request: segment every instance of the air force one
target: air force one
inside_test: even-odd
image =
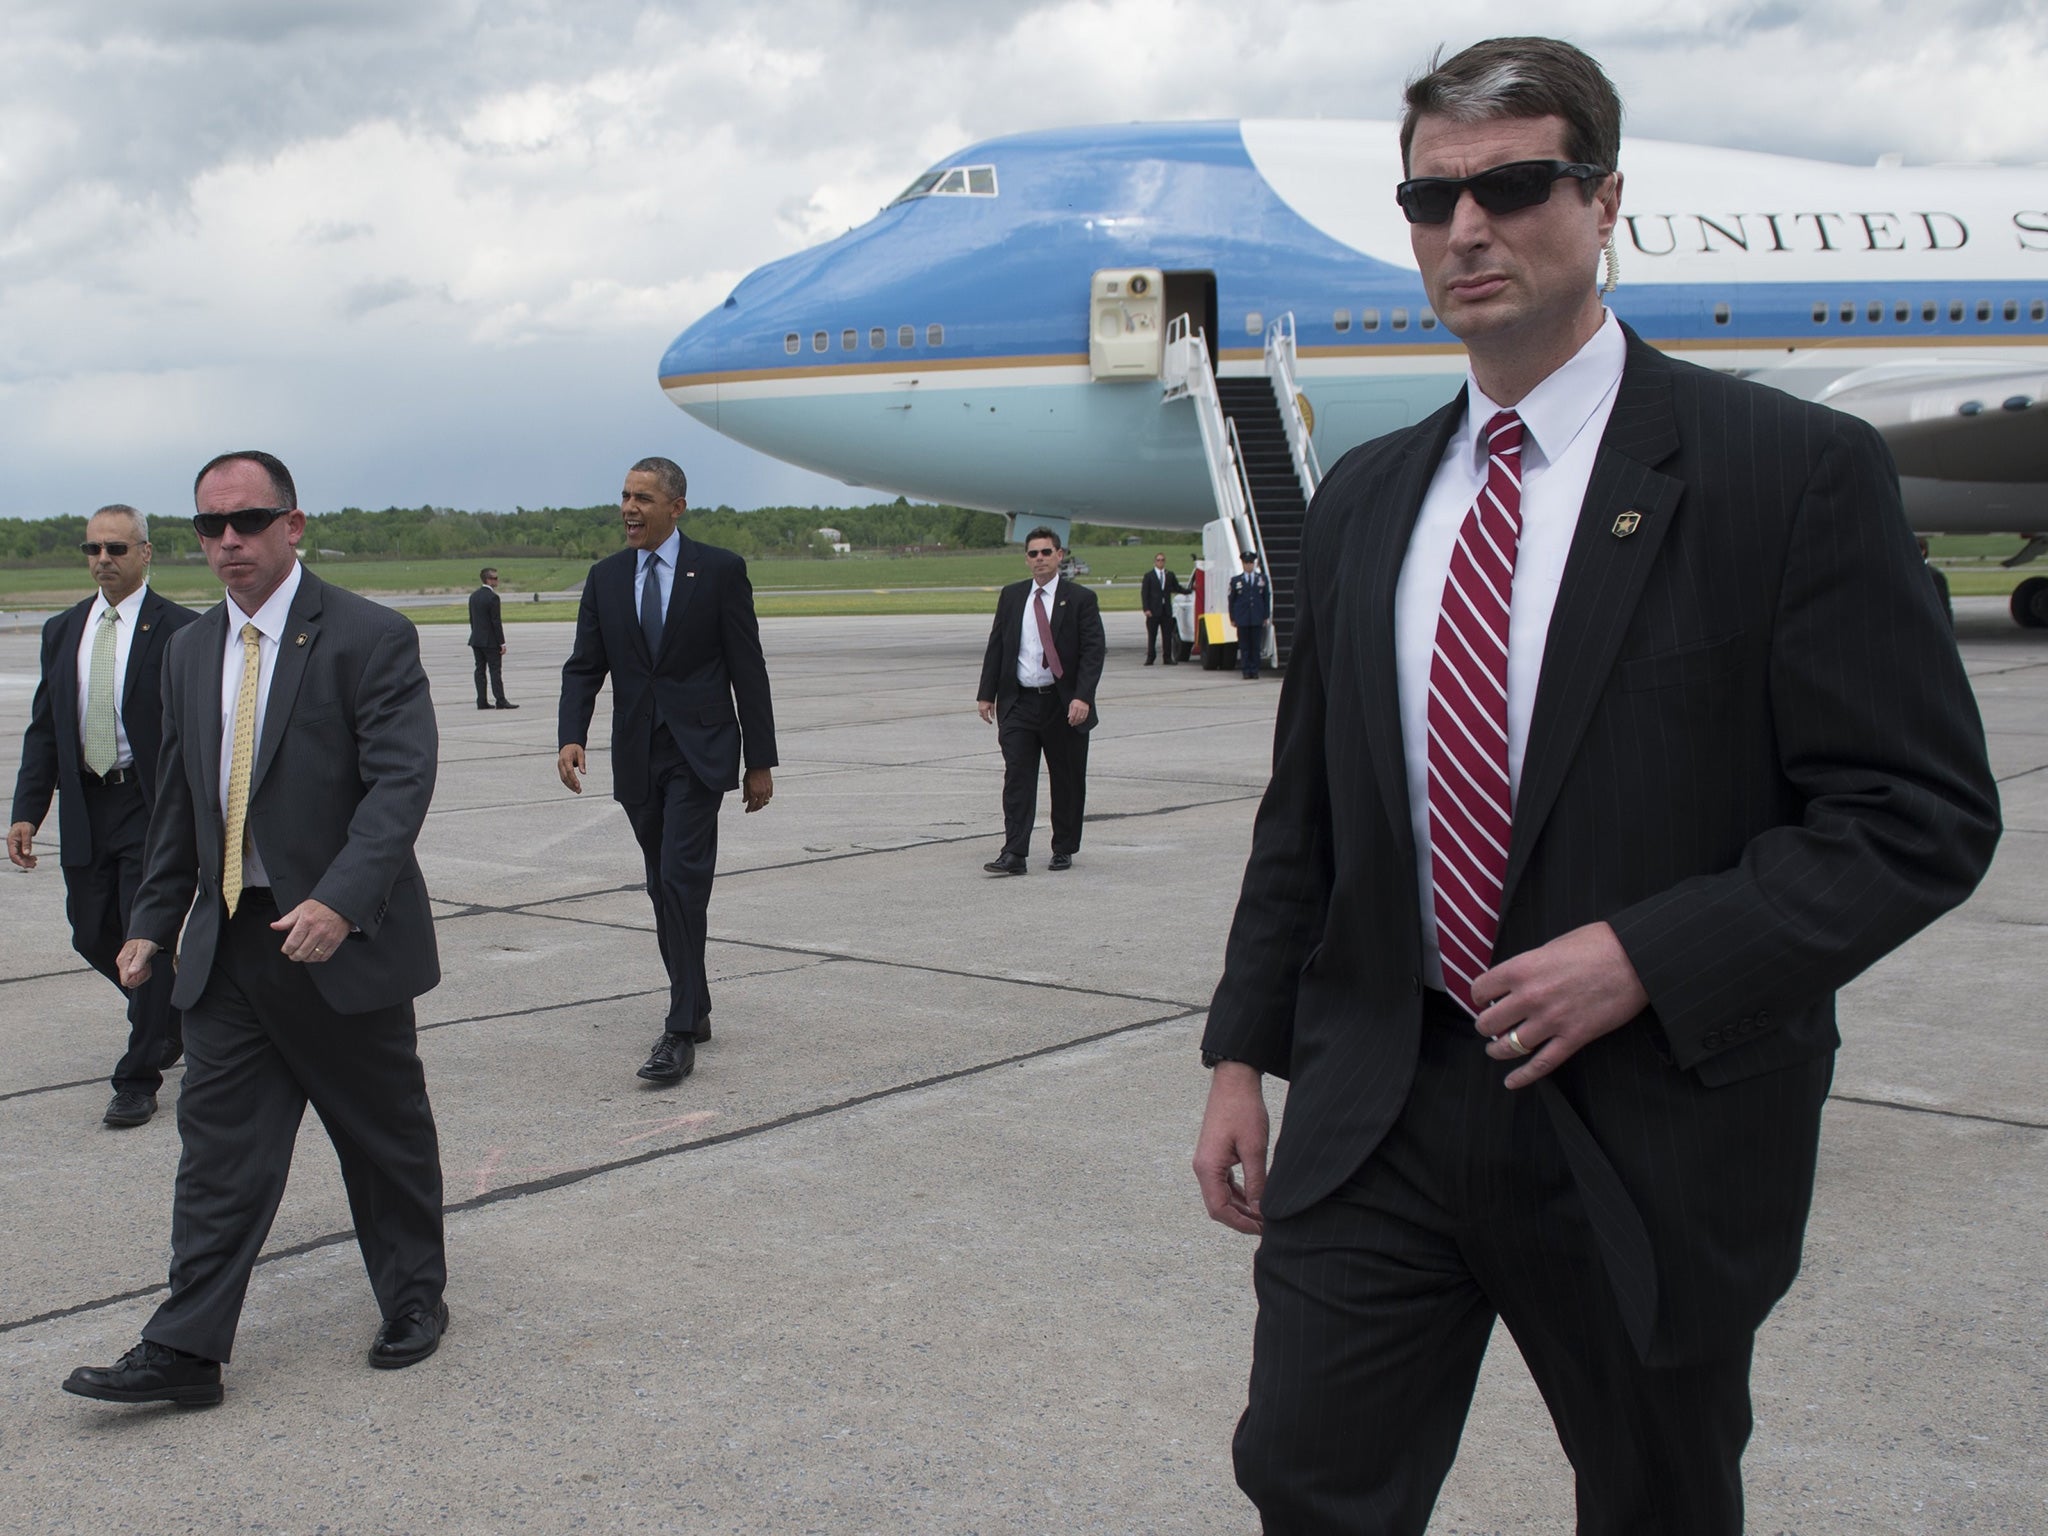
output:
[[[832,241],[761,267],[668,347],[661,385],[678,407],[719,432],[780,459],[872,489],[1012,514],[1018,533],[1040,520],[1222,530],[1221,552],[1264,547],[1282,579],[1305,496],[1344,449],[1423,418],[1462,383],[1464,353],[1429,308],[1392,190],[1402,175],[1393,123],[1246,120],[1053,130],[989,140],[924,173],[871,221]],[[2048,169],[1844,165],[1634,138],[1626,146],[1614,311],[1665,352],[1770,383],[1869,419],[1890,441],[1916,530],[2017,535],[2014,564],[2048,551]],[[2048,626],[2048,578],[2029,578],[2013,599],[2020,623]]]

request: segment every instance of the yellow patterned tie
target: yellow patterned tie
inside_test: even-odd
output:
[[[118,611],[110,607],[103,611],[94,637],[90,664],[84,732],[84,759],[87,767],[96,775],[103,776],[113,767],[118,751],[114,689]]]
[[[260,672],[260,630],[246,622],[239,633],[243,644],[243,670],[236,702],[231,764],[229,771],[222,876],[222,885],[228,917],[234,917],[242,892],[246,813],[255,746],[255,720]]]

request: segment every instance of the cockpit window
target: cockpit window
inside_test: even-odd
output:
[[[969,196],[992,197],[998,195],[996,168],[991,165],[951,167],[925,173],[920,176],[893,201],[890,206],[929,196]]]

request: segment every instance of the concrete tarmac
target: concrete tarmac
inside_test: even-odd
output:
[[[420,1005],[421,1041],[447,1169],[453,1330],[436,1358],[403,1373],[371,1372],[362,1355],[378,1323],[326,1137],[309,1115],[290,1190],[253,1283],[220,1409],[110,1408],[59,1392],[69,1369],[120,1355],[160,1297],[168,1254],[178,1068],[150,1126],[102,1128],[121,1003],[69,950],[53,816],[37,871],[0,881],[0,1532],[1252,1532],[1228,1459],[1250,1354],[1252,1243],[1206,1221],[1187,1164],[1207,1082],[1195,1052],[1267,767],[1277,682],[1142,666],[1142,620],[1113,614],[1084,845],[1070,874],[1045,872],[1044,817],[1027,879],[982,875],[1000,840],[998,753],[971,704],[987,621],[949,616],[767,622],[783,760],[772,807],[751,817],[728,799],[711,921],[716,1035],[683,1085],[651,1089],[632,1075],[658,1030],[664,987],[636,853],[599,752],[581,799],[554,778],[554,703],[568,625],[513,626],[506,679],[521,712],[477,712],[460,628],[422,631],[441,716],[441,783],[421,845],[447,977]],[[2040,1237],[2048,1190],[2048,1084],[2040,1035],[2048,954],[2048,635],[2018,631],[1992,599],[1959,601],[1959,637],[1989,727],[2009,831],[1979,895],[1849,988],[1804,1273],[1759,1338],[1748,1480],[1752,1531],[1773,1533],[2018,1532],[2048,1528],[2048,1311]],[[1572,1474],[1517,1353],[1500,1332],[1433,1533],[1569,1531]],[[0,766],[11,776],[38,664],[34,631],[0,634]]]

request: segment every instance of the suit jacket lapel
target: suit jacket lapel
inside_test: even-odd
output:
[[[49,681],[53,723],[61,742],[68,742],[82,763],[82,752],[76,751],[82,739],[82,722],[78,713],[77,684],[77,653],[95,598],[88,598],[66,613],[53,656]]]
[[[1382,488],[1367,488],[1367,502],[1351,513],[1357,525],[1344,574],[1345,601],[1338,625],[1352,634],[1364,687],[1363,716],[1369,748],[1385,809],[1399,846],[1414,856],[1396,657],[1395,615],[1396,591],[1408,544],[1425,495],[1465,409],[1462,389],[1454,400],[1412,431],[1405,456],[1391,468]]]
[[[286,732],[311,652],[318,640],[322,582],[310,572],[302,572],[299,589],[291,602],[263,714],[263,729],[252,771],[250,792],[252,800]]]
[[[656,662],[668,653],[679,627],[680,616],[695,594],[698,583],[699,546],[686,537],[679,539],[676,557],[677,563],[664,620],[660,650],[655,657]]]
[[[138,611],[137,632],[131,640],[128,662],[123,679],[123,691],[119,708],[125,723],[138,676],[151,647],[157,643],[159,622],[165,601],[152,590],[146,592]]]
[[[1514,812],[1502,909],[1510,902],[1609,675],[1655,557],[1681,502],[1683,483],[1654,469],[1681,446],[1673,405],[1670,364],[1629,331],[1627,361],[1576,526],[1548,632]],[[1616,534],[1628,514],[1635,519],[1625,537]]]
[[[197,751],[206,806],[213,817],[219,816],[221,803],[221,750],[224,721],[221,697],[227,629],[227,606],[224,599],[198,621],[206,633],[206,648],[193,659],[196,672],[191,684],[200,691],[196,701],[202,732],[200,740],[185,749]]]

